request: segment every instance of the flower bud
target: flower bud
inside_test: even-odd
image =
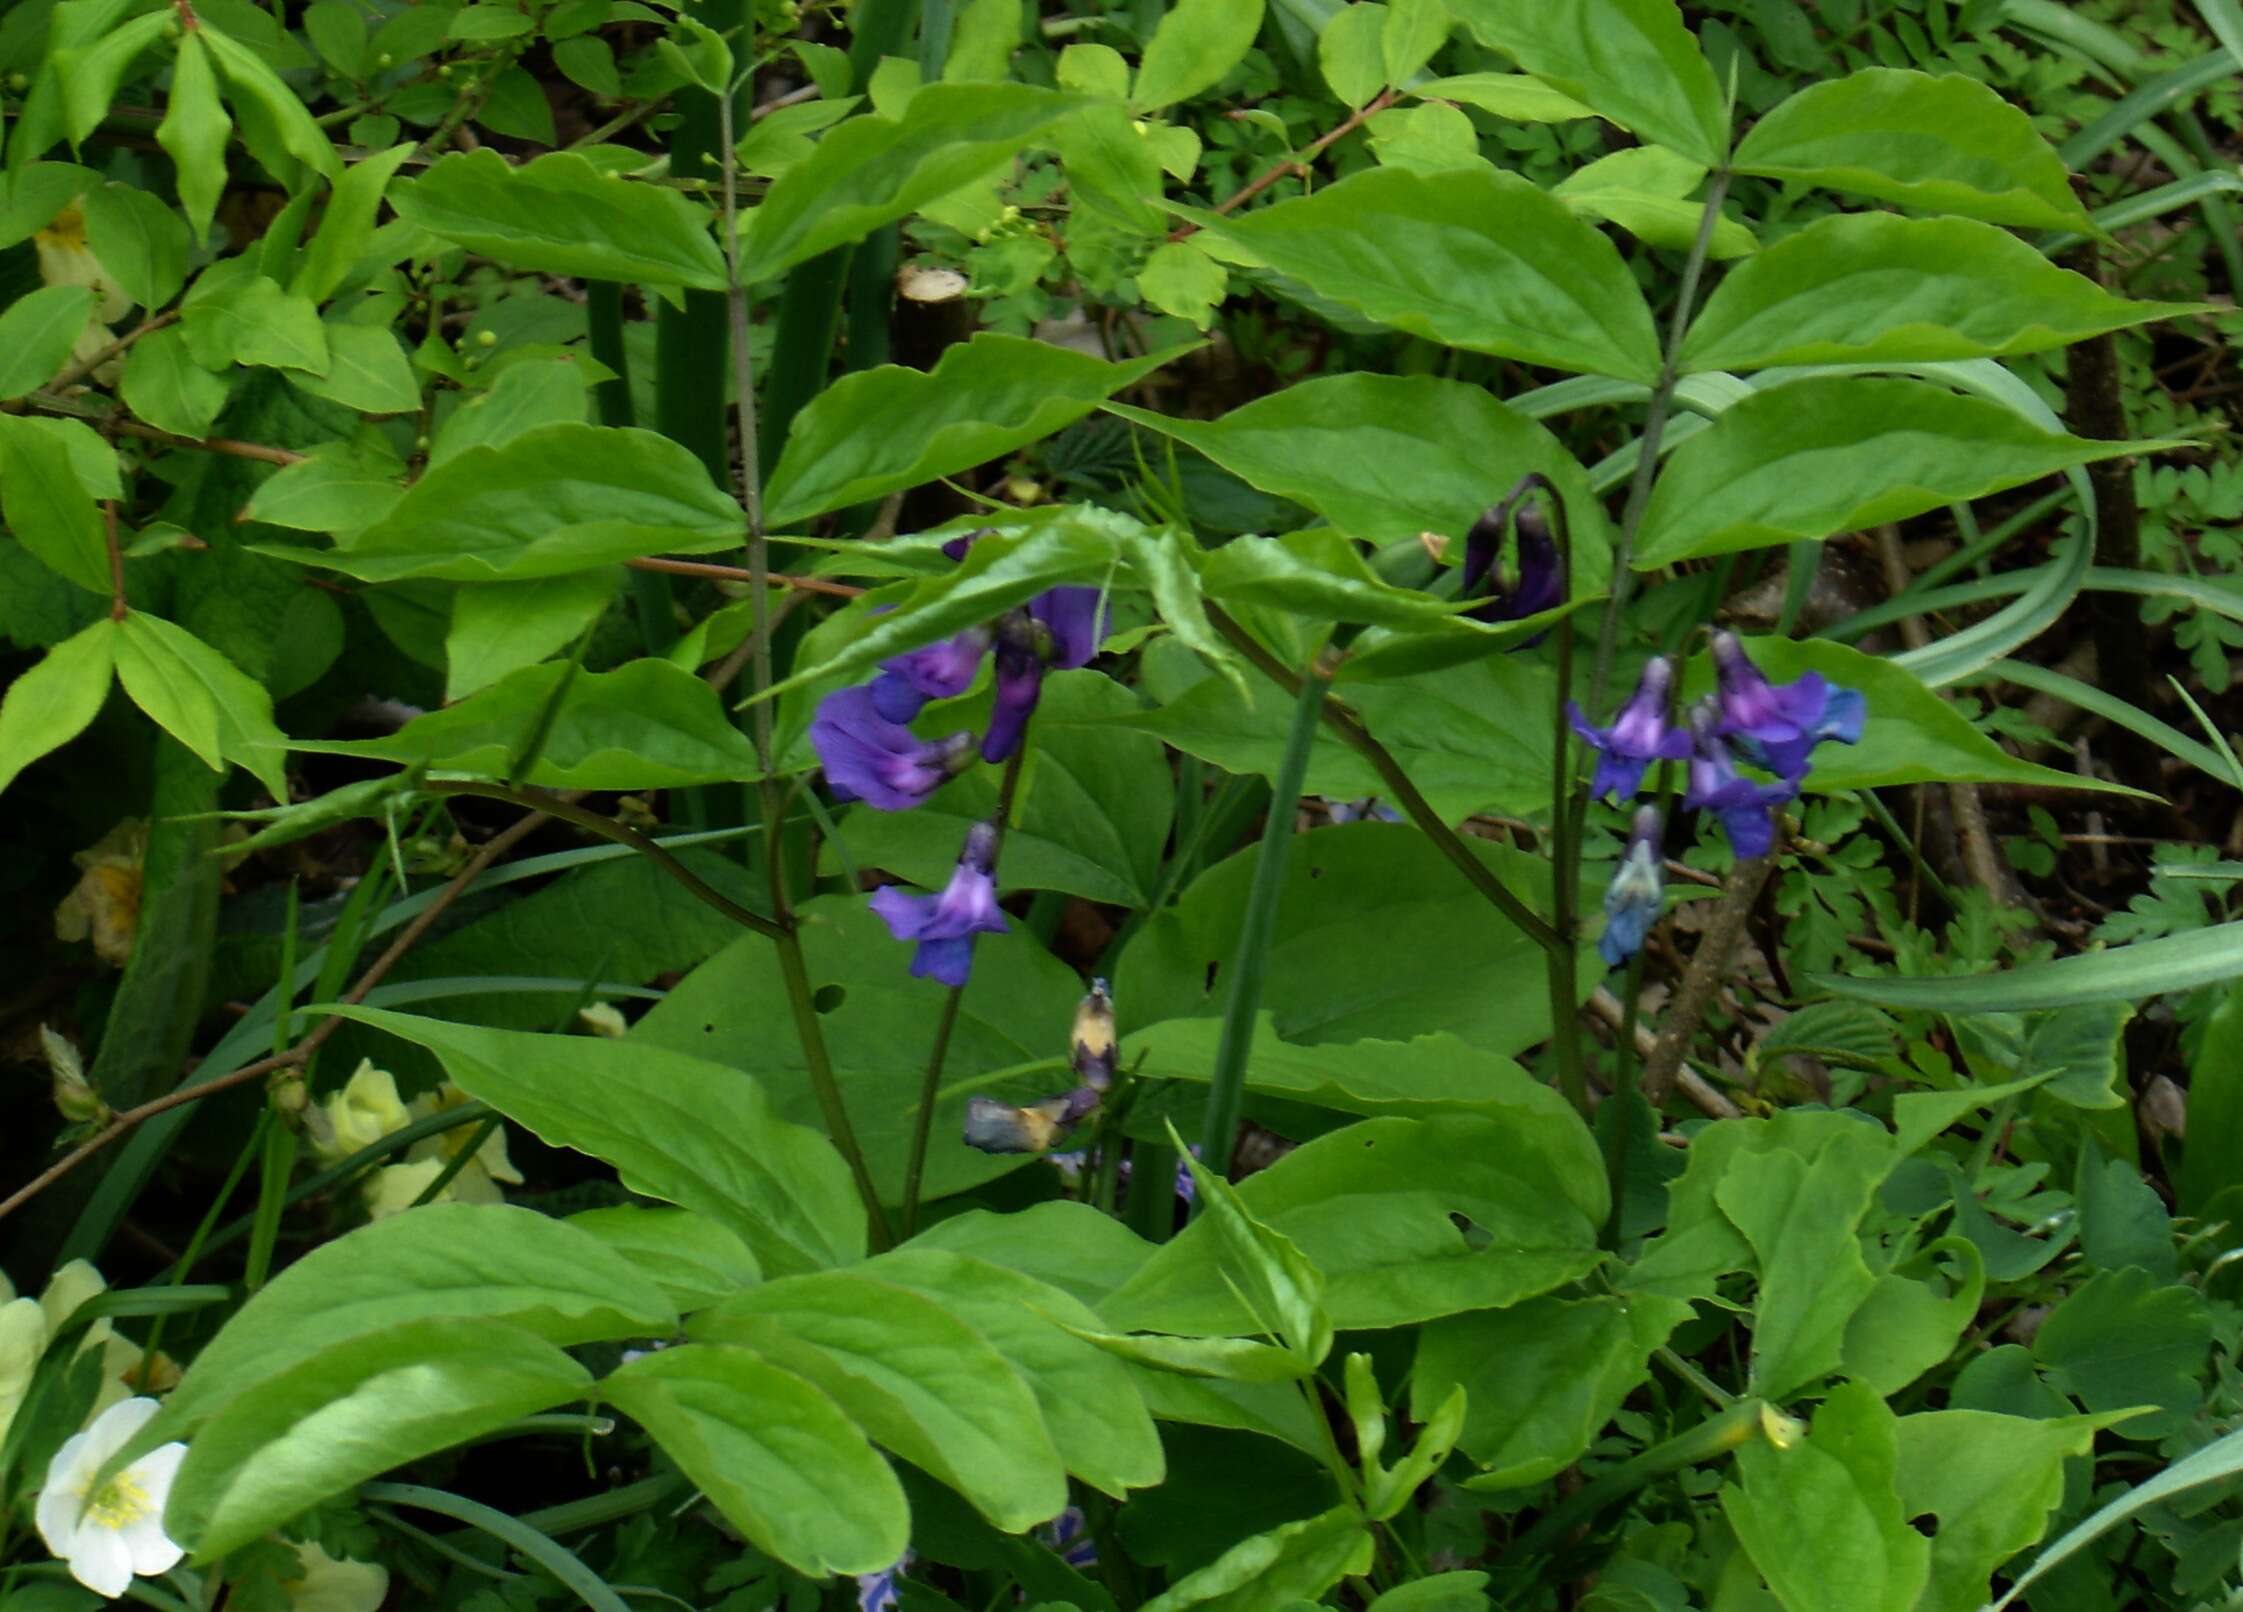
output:
[[[1091,990],[1078,1004],[1072,1034],[1071,1065],[1079,1081],[1100,1093],[1110,1089],[1116,1066],[1115,1020],[1109,986],[1104,978],[1092,980]]]

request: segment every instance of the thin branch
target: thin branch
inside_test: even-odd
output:
[[[101,504],[105,542],[112,593],[110,615],[112,622],[123,622],[128,612],[117,511],[115,501],[104,499]]]
[[[1663,1014],[1659,1036],[1645,1063],[1639,1088],[1655,1111],[1673,1088],[1685,1051],[1717,992],[1729,958],[1751,911],[1777,862],[1774,849],[1767,855],[1738,862],[1701,935],[1685,974]]]
[[[118,420],[109,423],[108,428],[116,433],[157,442],[167,446],[192,449],[283,466],[295,465],[309,456],[286,448],[228,438],[183,436],[135,421]]]
[[[45,390],[57,390],[75,383],[127,351],[142,338],[177,321],[181,315],[176,310],[147,317],[131,331],[115,340],[89,357],[67,367],[46,384]]]
[[[1371,117],[1394,104],[1401,92],[1389,87],[1337,126],[1321,136],[1301,152],[1265,172],[1216,205],[1213,211],[1218,214],[1228,214],[1287,177],[1307,177],[1314,161],[1330,146],[1362,126]],[[1202,226],[1186,223],[1171,231],[1168,238],[1171,242],[1182,241]]]
[[[757,574],[748,568],[659,557],[636,557],[623,562],[629,567],[646,571],[755,584]],[[777,585],[804,592],[825,594],[843,598],[854,598],[865,592],[865,588],[824,578],[801,576],[765,571],[761,579],[764,586]]]

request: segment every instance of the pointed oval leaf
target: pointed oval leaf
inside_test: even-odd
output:
[[[709,213],[673,190],[611,177],[581,155],[555,151],[516,168],[487,148],[444,156],[420,178],[390,186],[390,200],[400,216],[432,234],[514,267],[582,277],[718,290],[725,285],[724,257],[709,232]]]
[[[55,377],[70,359],[77,340],[85,332],[93,307],[93,292],[85,286],[61,285],[45,287],[17,298],[0,317],[0,401],[19,398]]]
[[[804,1271],[863,1258],[865,1221],[841,1157],[821,1134],[775,1118],[761,1084],[737,1070],[636,1042],[489,1029],[363,1007],[323,1008],[390,1032],[435,1052],[455,1083],[552,1144],[591,1154],[616,1166],[626,1188],[702,1213],[739,1236],[767,1271]]]
[[[842,377],[796,416],[765,493],[771,526],[781,527],[967,469],[1049,436],[1154,370],[1192,349],[1172,348],[1125,363],[1112,363],[1048,343],[986,331],[946,350],[932,372],[888,364]]]
[[[1660,348],[1648,306],[1614,244],[1558,200],[1522,178],[1481,165],[1420,175],[1397,167],[1364,171],[1305,196],[1237,217],[1196,216],[1206,229],[1246,249],[1269,268],[1372,320],[1448,345],[1560,368],[1650,382],[1660,368]]]
[[[894,1472],[835,1401],[813,1384],[741,1347],[687,1343],[627,1362],[600,1384],[603,1396],[641,1423],[718,1510],[757,1546],[809,1577],[882,1572],[903,1555],[911,1531],[908,1505]]]
[[[1873,67],[1806,87],[1765,115],[1738,146],[1733,165],[1739,172],[1810,183],[1930,212],[1953,213],[2026,228],[2089,228],[2062,161],[2032,126],[2031,118],[1988,86],[1960,74],[1936,76],[1911,70]]]
[[[1920,381],[1824,376],[1768,388],[1732,406],[1678,448],[1661,470],[1644,521],[1634,564],[1643,570],[1687,559],[1857,531],[2007,488],[2077,465],[2179,445],[2091,440],[2040,430],[2007,407]]]
[[[1720,163],[1729,146],[1725,98],[1710,65],[1691,37],[1673,0],[1446,0],[1449,8],[1482,42],[1508,54],[1537,79],[1648,140],[1684,155],[1710,168]]]
[[[270,692],[212,647],[174,623],[134,610],[119,623],[116,658],[119,678],[134,701],[216,768],[228,761],[241,766],[259,780],[278,802],[289,799],[283,762],[288,740],[273,722]]]
[[[1265,0],[1181,0],[1160,19],[1144,51],[1131,101],[1135,110],[1146,113],[1188,99],[1216,85],[1245,57],[1261,27]]]
[[[2200,930],[1985,974],[1936,978],[1809,976],[1816,988],[1894,1008],[1941,1013],[2027,1012],[2094,1002],[2135,1001],[2243,976],[2243,920]]]
[[[0,791],[4,791],[25,767],[75,738],[98,714],[110,688],[115,645],[116,623],[104,617],[54,646],[39,662],[12,680],[0,698]]]
[[[2185,305],[2129,301],[2047,261],[2033,246],[1993,226],[1966,219],[1914,219],[1867,213],[1826,217],[1744,261],[1719,284],[1685,337],[1681,358],[1684,371],[1742,370],[1792,364],[1950,360],[2042,351],[2100,333],[2195,311]]]
[[[165,1515],[165,1532],[190,1547],[198,1563],[216,1560],[329,1497],[401,1464],[494,1431],[519,1418],[585,1395],[591,1374],[554,1345],[522,1329],[501,1324],[422,1319],[351,1337],[243,1388],[198,1432],[178,1473]]]

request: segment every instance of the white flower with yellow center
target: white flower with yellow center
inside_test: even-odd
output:
[[[91,359],[115,343],[111,323],[123,317],[133,306],[132,299],[91,249],[87,240],[85,218],[75,199],[44,228],[35,232],[33,239],[42,279],[47,286],[80,285],[94,292],[95,302],[69,361],[71,367]],[[104,384],[114,384],[122,370],[122,359],[111,359],[92,372]]]
[[[155,1399],[126,1398],[102,1414],[89,1429],[66,1440],[51,1462],[36,1508],[36,1524],[51,1553],[66,1562],[75,1580],[110,1600],[123,1595],[134,1576],[166,1573],[184,1557],[184,1550],[164,1533],[162,1519],[170,1489],[188,1447],[176,1441],[161,1446],[119,1471],[96,1489],[94,1480],[102,1466],[124,1447],[159,1410]]]

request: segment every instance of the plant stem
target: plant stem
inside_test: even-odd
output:
[[[741,466],[739,495],[746,515],[754,649],[751,665],[753,683],[752,734],[761,774],[758,786],[764,820],[763,854],[769,880],[775,943],[807,1073],[832,1142],[847,1161],[866,1212],[874,1249],[890,1247],[895,1240],[831,1065],[792,908],[781,836],[785,798],[774,768],[771,706],[763,697],[773,682],[768,624],[769,558],[760,485],[755,394],[746,288],[739,273],[738,168],[734,133],[733,92],[717,95],[723,241],[727,270],[726,296]],[[736,89],[752,100],[752,64]],[[753,45],[753,6],[744,8],[749,41]]]
[[[925,1161],[930,1143],[932,1122],[947,1053],[966,987],[957,986],[949,988],[940,1014],[915,1113],[913,1134],[905,1173],[899,1221],[901,1238],[909,1239],[915,1229],[920,1202]],[[1025,734],[1006,762],[991,822],[996,834],[996,855],[1001,857],[1003,839],[1012,810],[1027,748]]]
[[[1278,771],[1235,952],[1231,958],[1228,996],[1206,1110],[1201,1151],[1205,1166],[1228,1177],[1242,1103],[1245,1078],[1287,858],[1307,766],[1328,683],[1313,672],[1299,680],[1295,712]]]
[[[1553,715],[1551,850],[1552,880],[1552,927],[1562,943],[1544,950],[1552,1037],[1561,1090],[1585,1120],[1592,1116],[1580,1042],[1576,898],[1578,894],[1580,825],[1571,811],[1574,769],[1571,751],[1572,736],[1566,706],[1572,680],[1575,630],[1570,610],[1556,622]],[[1533,472],[1513,491],[1512,500],[1523,501],[1539,491],[1550,509],[1552,534],[1558,548],[1562,600],[1572,599],[1574,566],[1569,521],[1561,494],[1545,477]]]
[[[1685,261],[1659,375],[1650,395],[1637,460],[1612,559],[1612,574],[1587,701],[1590,710],[1600,712],[1617,642],[1618,625],[1631,589],[1633,544],[1649,500],[1657,468],[1660,446],[1679,378],[1680,353],[1730,178],[1727,168],[1719,168],[1711,176],[1697,232]]]
[[[1417,825],[1475,889],[1534,942],[1548,950],[1563,944],[1556,929],[1524,904],[1463,842],[1424,798],[1395,758],[1349,711],[1327,698],[1321,712],[1324,724],[1370,762],[1386,785],[1386,793]],[[1207,605],[1208,620],[1225,639],[1288,692],[1298,693],[1303,681],[1217,606]]]
[[[1574,1528],[1591,1519],[1607,1505],[1663,1475],[1740,1448],[1759,1433],[1765,1402],[1756,1398],[1734,1402],[1729,1409],[1647,1451],[1580,1488],[1555,1507],[1504,1552],[1505,1560],[1523,1561],[1547,1554]]]

